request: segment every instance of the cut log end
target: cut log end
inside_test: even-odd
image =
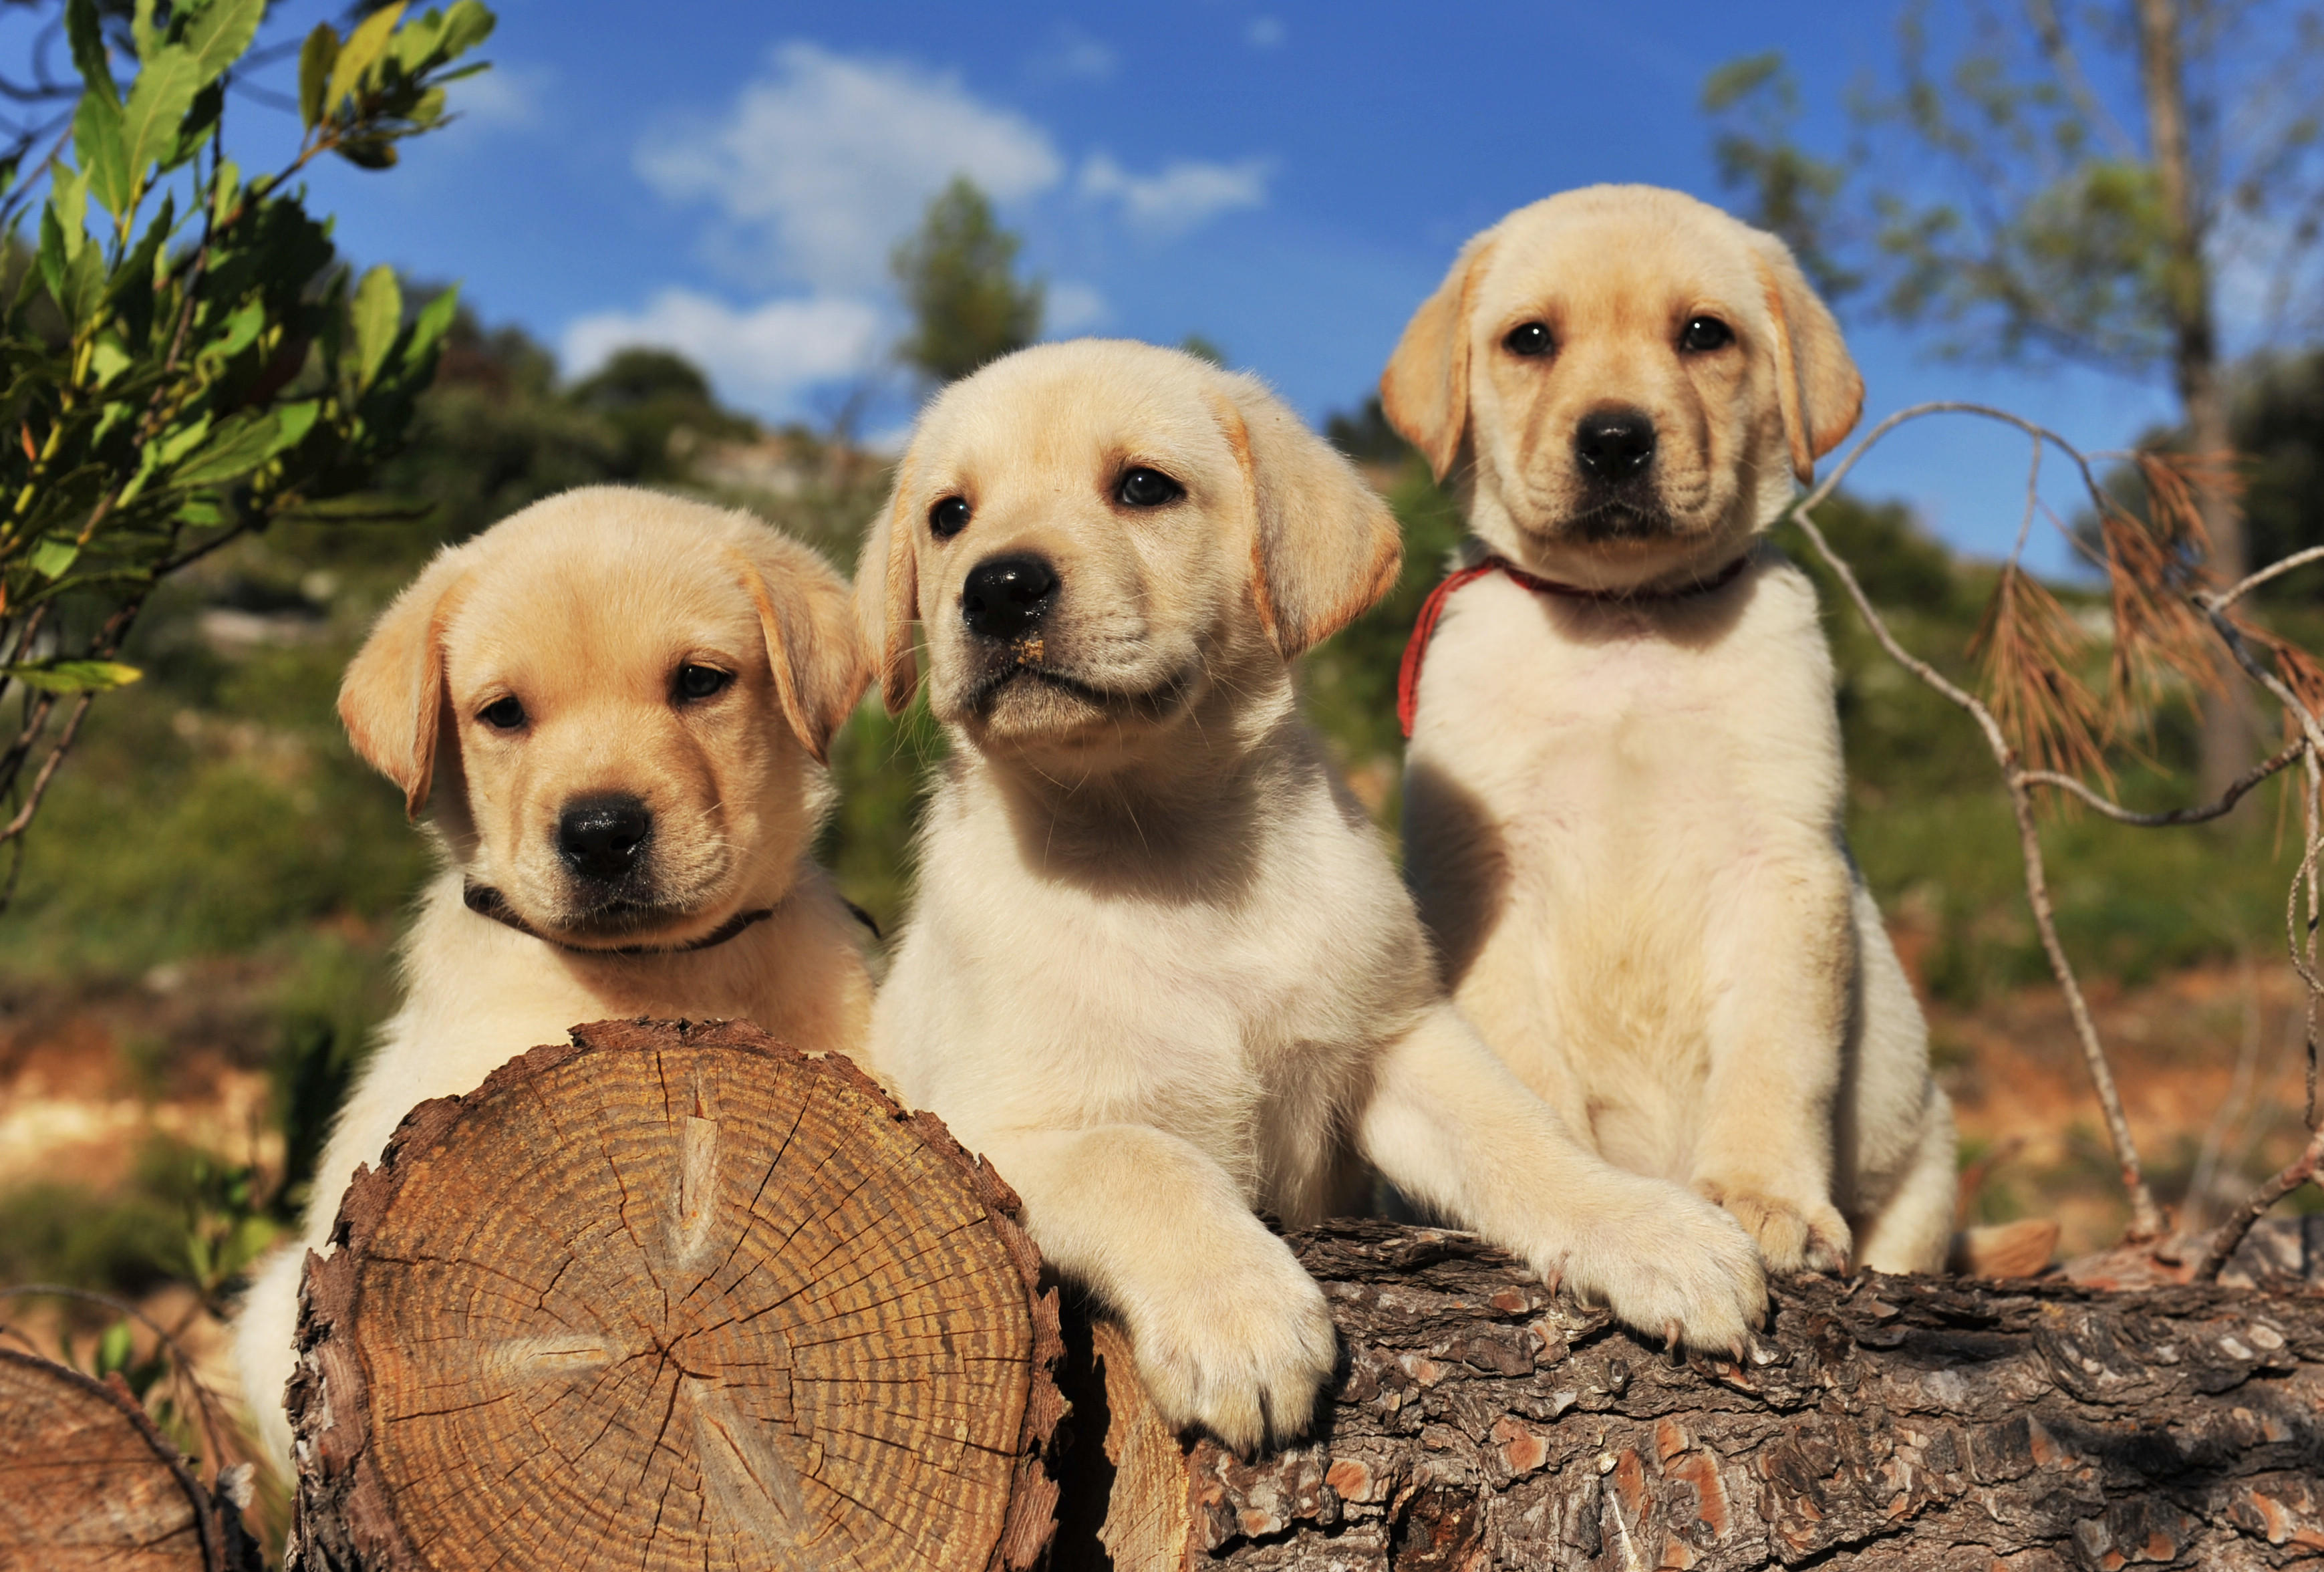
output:
[[[0,1567],[40,1568],[42,1572],[260,1572],[261,1558],[235,1507],[203,1488],[180,1451],[161,1434],[136,1399],[115,1377],[103,1383],[37,1355],[0,1348]]]
[[[1056,1493],[1047,1463],[1063,1406],[1051,1375],[1059,1352],[1054,1294],[1038,1289],[1038,1259],[1014,1221],[1015,1197],[927,1115],[909,1117],[844,1059],[801,1056],[747,1026],[604,1022],[510,1062],[471,1096],[424,1104],[401,1127],[378,1170],[361,1173],[342,1205],[333,1256],[309,1261],[291,1402],[301,1476],[292,1565],[317,1569],[481,1567],[1024,1569],[1047,1551]]]

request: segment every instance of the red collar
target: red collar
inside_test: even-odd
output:
[[[1709,578],[1680,588],[1654,592],[1594,589],[1541,578],[1498,556],[1489,556],[1475,565],[1457,570],[1436,587],[1424,604],[1401,661],[1397,687],[1397,715],[1404,737],[1411,737],[1416,708],[1417,689],[1426,648],[1452,594],[1478,578],[1498,571],[1535,594],[1604,604],[1634,604],[1680,600],[1711,593],[1731,582],[1742,573],[1751,559],[1748,550]]]

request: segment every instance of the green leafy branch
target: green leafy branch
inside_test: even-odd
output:
[[[332,154],[370,170],[393,166],[400,143],[446,123],[445,85],[485,68],[463,60],[492,32],[493,15],[475,0],[411,16],[403,4],[378,10],[344,36],[327,23],[314,28],[300,53],[300,144],[282,169],[246,179],[224,149],[225,86],[254,43],[265,0],[180,0],[158,22],[154,0],[136,0],[129,28],[137,69],[125,86],[116,80],[96,0],[68,0],[66,28],[83,87],[69,134],[44,168],[36,245],[18,237],[32,196],[18,189],[0,274],[0,697],[21,699],[14,733],[0,728],[0,842],[15,852],[95,697],[140,675],[116,658],[146,598],[160,581],[238,537],[289,516],[340,522],[390,512],[361,490],[373,466],[400,444],[457,305],[448,291],[408,321],[396,276],[383,266],[353,280],[293,179],[313,161]]]

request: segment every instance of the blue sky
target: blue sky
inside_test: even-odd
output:
[[[1317,5],[1213,0],[1142,7],[1071,7],[996,0],[980,5],[619,4],[598,0],[501,0],[491,75],[454,89],[462,122],[408,149],[406,166],[383,177],[333,166],[313,182],[351,255],[459,282],[486,320],[521,323],[578,372],[623,341],[666,342],[705,364],[727,398],[770,418],[826,418],[849,386],[880,366],[899,324],[884,257],[934,190],[962,170],[993,192],[1049,288],[1053,335],[1099,332],[1173,342],[1198,331],[1318,419],[1366,395],[1410,310],[1436,283],[1462,240],[1510,208],[1563,188],[1601,180],[1653,181],[1720,200],[1697,95],[1709,69],[1771,46],[1790,54],[1832,135],[1843,84],[1893,60],[1893,7],[1630,0],[1627,5]],[[1874,415],[1935,396],[1991,399],[2029,411],[2090,445],[2119,445],[2169,411],[2161,391],[2098,377],[1985,372],[1931,359],[1917,340],[1849,318]],[[1859,472],[1864,490],[1905,497],[1956,544],[1997,554],[2018,528],[2025,455],[2015,438],[1954,421],[1895,440]],[[232,140],[251,152],[290,134],[280,116],[243,103]],[[897,379],[870,423],[890,431],[909,417],[908,387]],[[282,5],[269,31],[303,31],[324,9]]]

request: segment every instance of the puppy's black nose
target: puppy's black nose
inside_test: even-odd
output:
[[[1038,556],[1021,554],[996,557],[977,564],[967,575],[961,597],[962,615],[972,632],[1003,643],[1023,638],[1047,613],[1059,582],[1052,565]]]
[[[641,800],[627,794],[610,794],[576,800],[567,805],[558,824],[558,846],[562,861],[577,875],[611,883],[628,873],[652,829],[652,816]]]
[[[1654,423],[1643,411],[1628,407],[1610,406],[1591,411],[1579,421],[1574,439],[1576,459],[1581,468],[1592,478],[1618,481],[1637,475],[1652,462],[1657,443]]]

